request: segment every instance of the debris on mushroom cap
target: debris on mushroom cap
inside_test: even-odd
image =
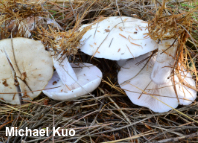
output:
[[[17,92],[16,88],[14,84],[14,79],[13,72],[10,66],[7,58],[1,45],[0,52],[1,61],[0,68],[0,93],[13,93],[11,94],[4,94],[6,95],[0,94],[0,99],[6,102],[14,104],[18,104],[20,103],[20,99],[18,95],[15,93]]]
[[[195,100],[196,96],[196,91],[185,86],[181,83],[180,82],[177,76],[178,75],[174,75],[174,81],[176,82],[173,82],[173,77],[170,77],[169,80],[170,81],[165,84],[156,84],[156,83],[152,81],[150,76],[155,62],[155,57],[152,57],[149,61],[149,54],[147,54],[137,58],[129,60],[123,67],[118,74],[118,81],[122,89],[124,89],[126,93],[130,99],[133,103],[138,105],[147,107],[154,111],[155,112],[165,112],[171,110],[170,106],[171,107],[176,108],[179,104],[186,105],[190,104],[191,103]],[[183,80],[193,87],[195,87],[195,82],[192,78],[192,77],[189,72],[183,71],[182,71],[181,75]],[[174,84],[176,88],[176,93],[174,89],[174,88]],[[170,107],[166,106],[169,105]],[[177,97],[178,94],[178,99]],[[179,98],[179,103],[178,101]]]
[[[78,47],[80,44],[80,42],[79,42],[82,37],[90,27],[89,26],[80,31],[76,31],[73,29],[66,32],[58,32],[54,30],[49,27],[49,30],[44,29],[46,28],[41,27],[37,28],[37,32],[36,30],[37,36],[34,38],[41,40],[43,44],[51,50],[56,54],[57,51],[63,55],[75,55],[78,51]]]
[[[191,24],[193,23],[191,17],[191,13],[195,12],[194,11],[190,11],[186,13],[172,14],[167,14],[166,11],[168,10],[166,6],[165,8],[165,2],[167,1],[163,1],[161,6],[156,13],[154,18],[148,22],[149,26],[148,31],[149,29],[149,35],[152,39],[156,40],[161,39],[161,40],[170,39],[174,38],[172,39],[180,38],[178,37],[187,31],[188,30],[190,34],[191,32]],[[172,10],[170,9],[169,9],[170,11]]]
[[[25,37],[29,37],[31,36],[31,32],[35,27],[36,29],[36,25],[34,24],[38,23],[36,22],[42,19],[42,17],[27,17],[27,18],[23,20],[18,23],[17,24],[17,20],[12,20],[8,25],[8,32],[17,32],[17,30],[20,35],[24,35]]]
[[[168,66],[172,67],[171,72],[173,71],[179,73],[180,68],[181,64],[183,69],[184,66],[184,69],[189,69],[189,61],[192,61],[191,55],[189,54],[191,50],[186,46],[186,42],[188,38],[192,39],[192,36],[191,36],[194,32],[194,24],[195,22],[191,16],[192,16],[196,9],[183,13],[178,13],[175,11],[170,12],[172,13],[168,13],[173,9],[166,7],[166,1],[164,0],[162,3],[161,7],[159,7],[155,15],[155,16],[152,20],[148,21],[148,25],[149,36],[154,40],[158,40],[160,39],[162,41],[167,40],[176,39],[178,44],[177,45],[176,53],[173,55],[174,54],[170,54],[175,57],[176,60],[174,60],[174,66],[172,66],[173,64],[169,60],[169,65],[157,64],[155,65],[153,71],[157,71],[156,69],[160,67],[168,67]],[[196,68],[191,69],[191,70],[197,77],[197,73]],[[196,67],[195,63],[193,61],[192,63],[192,67]],[[161,73],[157,72],[160,73],[157,75],[160,75],[155,78],[158,79],[159,76],[160,78]],[[167,74],[171,73],[170,72],[170,71],[166,73]],[[151,76],[152,76],[153,79],[153,73]],[[163,56],[160,57],[163,58]],[[164,73],[163,76],[165,75]]]
[[[0,55],[2,64],[0,64],[0,92],[6,94],[0,94],[0,99],[8,103],[13,104],[20,104],[20,102],[17,93],[16,87],[20,88],[23,100],[31,100],[39,95],[44,87],[45,87],[52,76],[53,72],[53,64],[52,59],[49,53],[45,49],[41,42],[29,39],[23,38],[13,38],[12,40],[10,39],[0,40]],[[14,79],[14,75],[15,77],[17,79]],[[10,62],[9,64],[8,59]]]
[[[87,63],[79,64],[73,64],[72,62],[71,66],[72,66],[77,77],[77,81],[74,83],[70,85],[65,85],[62,83],[60,78],[56,71],[52,78],[53,79],[51,79],[43,92],[45,94],[49,97],[55,100],[68,100],[73,99],[78,97],[89,93],[96,89],[99,85],[101,81],[102,77],[102,73],[97,67]]]
[[[6,1],[1,1],[0,4],[0,10],[2,14],[0,19],[1,27],[1,38],[8,38],[12,33],[12,37],[26,36],[26,37],[30,36],[30,31],[36,27],[35,25],[40,18],[38,17],[46,17],[48,14],[41,3],[41,2],[36,1],[32,2],[31,3],[23,0],[16,0],[18,1],[13,0],[10,0]]]
[[[157,49],[157,43],[153,40],[147,35],[148,31],[148,23],[142,20],[130,17],[121,16],[123,17],[113,16],[115,17],[110,17],[106,18],[103,20],[93,24],[88,24],[92,26],[93,27],[84,34],[82,40],[81,38],[81,42],[82,46],[80,50],[85,53],[89,55],[92,55],[99,58],[104,58],[114,60],[118,60],[132,58],[137,57],[144,54],[154,50]],[[79,29],[81,30],[88,25],[84,25]]]
[[[58,29],[62,29],[62,28],[56,21],[49,18],[39,17],[40,16],[36,17],[30,16],[32,17],[26,17],[28,18],[21,20],[19,23],[17,20],[13,20],[9,23],[8,28],[8,32],[15,32],[22,36],[27,37],[27,38],[31,36],[31,32],[37,28],[37,25],[48,25],[48,24]]]

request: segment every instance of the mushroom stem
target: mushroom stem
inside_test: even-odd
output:
[[[67,57],[64,58],[63,61],[59,60],[59,56],[55,57],[53,57],[54,67],[55,67],[58,74],[63,84],[68,85],[70,85],[76,82],[77,81],[77,77],[73,69],[68,61]]]
[[[177,40],[176,43],[174,39],[169,39],[171,40],[165,40],[161,41],[159,45],[158,46],[158,51],[157,58],[152,71],[151,76],[152,81],[153,81],[157,84],[164,84],[168,82],[169,80],[170,75],[172,71],[175,59],[174,58],[176,53],[177,47]]]
[[[127,59],[121,59],[123,60],[118,60],[117,63],[121,68],[127,61]]]

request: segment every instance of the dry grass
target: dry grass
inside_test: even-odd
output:
[[[187,44],[182,44],[181,52],[177,56],[184,65],[194,74],[194,78],[198,81],[197,73],[198,67],[198,51],[197,46],[198,38],[198,15],[198,11],[194,11],[192,3],[182,2],[183,3],[171,2],[167,2],[161,14],[157,12],[162,4],[160,0],[153,2],[149,0],[91,0],[76,2],[68,1],[64,3],[57,3],[50,1],[43,3],[26,3],[21,0],[17,4],[12,0],[10,4],[3,1],[0,6],[1,20],[1,39],[5,38],[9,38],[12,33],[12,37],[20,36],[24,36],[25,33],[15,30],[13,33],[13,27],[9,32],[8,26],[11,21],[18,19],[15,23],[16,27],[25,19],[32,16],[35,17],[40,16],[55,19],[61,26],[62,30],[56,27],[52,27],[46,24],[46,20],[38,22],[34,20],[36,24],[34,30],[30,31],[33,37],[41,40],[48,45],[52,44],[56,45],[53,39],[62,34],[66,41],[72,40],[67,48],[62,50],[67,54],[71,49],[75,55],[75,60],[79,62],[90,62],[100,68],[103,73],[103,80],[100,86],[90,95],[86,95],[82,98],[71,101],[66,101],[62,102],[52,100],[43,95],[31,102],[27,102],[20,106],[13,106],[0,102],[0,141],[5,142],[19,142],[23,141],[30,142],[93,142],[136,142],[140,143],[149,142],[197,142],[198,138],[197,109],[198,104],[196,101],[192,104],[188,106],[180,106],[175,110],[164,113],[155,113],[146,108],[137,106],[133,104],[119,87],[117,81],[117,71],[119,68],[114,61],[92,58],[80,52],[76,53],[75,47],[71,47],[72,41],[76,41],[76,45],[78,45],[79,36],[83,36],[76,31],[80,25],[92,22],[102,16],[112,16],[119,15],[134,16],[145,20],[149,20],[152,26],[152,20],[159,18],[156,22],[160,22],[166,15],[165,20],[170,18],[174,22],[177,20],[175,24],[180,24],[180,27],[168,27],[181,32],[177,33],[173,32],[172,36],[183,35],[181,43],[188,39]],[[42,129],[55,127],[59,127],[68,129],[72,128],[76,130],[76,135],[72,137],[52,137],[51,131],[49,137],[5,137],[5,127],[10,127],[12,126],[21,129],[27,127],[31,129]],[[169,23],[153,23],[165,28],[164,26],[171,26]],[[157,35],[150,32],[154,37]],[[172,13],[168,17],[167,13]],[[184,16],[184,21],[180,19]],[[36,9],[31,11],[32,7]],[[65,33],[66,30],[71,32]],[[16,11],[11,10],[16,8]],[[23,9],[25,7],[28,9]]]

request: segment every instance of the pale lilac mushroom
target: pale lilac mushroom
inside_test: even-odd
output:
[[[172,109],[172,108],[176,108],[179,104],[186,105],[191,104],[195,100],[197,92],[181,83],[177,75],[172,75],[173,66],[174,66],[177,44],[173,39],[169,40],[164,40],[161,42],[159,44],[157,57],[152,57],[147,64],[150,54],[147,54],[134,59],[129,60],[123,67],[118,74],[118,81],[122,89],[124,89],[126,93],[132,102],[137,105],[147,107],[155,112],[166,112]],[[188,84],[191,86],[196,88],[195,83],[190,73],[186,71],[180,71],[181,77],[184,83]],[[174,87],[175,84],[175,89]]]
[[[122,16],[111,16],[113,17],[102,18],[91,24],[84,25],[79,29],[81,30],[87,26],[92,26],[91,29],[86,32],[83,36],[81,40],[81,45],[80,50],[85,53],[89,55],[93,55],[95,57],[99,58],[103,58],[112,60],[116,60],[121,66],[124,62],[121,60],[126,60],[130,58],[134,58],[147,53],[156,49],[157,49],[157,43],[148,36],[147,37],[148,29],[148,24],[147,22],[140,19],[130,17]]]
[[[43,92],[45,94],[49,97],[55,100],[62,100],[62,101],[74,99],[81,96],[89,93],[96,89],[99,85],[101,81],[102,77],[102,72],[95,66],[91,64],[87,63],[72,63],[70,64],[66,56],[63,60],[59,59],[61,57],[57,56],[59,57],[53,57],[54,65],[56,71],[51,79]]]

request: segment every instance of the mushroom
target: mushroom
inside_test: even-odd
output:
[[[31,16],[32,17],[28,17],[18,22],[17,20],[12,20],[8,25],[8,32],[17,32],[17,31],[21,34],[28,38],[29,37],[31,37],[31,32],[36,28],[38,24],[37,24],[38,22],[43,23],[45,23],[49,25],[57,28],[62,30],[62,28],[56,21],[49,18],[46,18],[38,16],[35,17]]]
[[[56,71],[46,87],[46,89],[42,91],[45,94],[49,97],[55,100],[64,100],[62,101],[74,99],[78,97],[86,94],[91,92],[96,89],[99,85],[101,81],[102,77],[102,74],[100,70],[95,66],[91,64],[85,63],[78,63],[74,64],[74,63],[69,64],[67,57],[66,57],[61,61],[59,56],[55,57],[53,57],[54,61],[54,66],[56,69]]]
[[[52,59],[49,53],[45,49],[41,42],[29,39],[23,38],[14,38],[10,39],[0,40],[0,55],[1,59],[0,70],[0,93],[5,93],[0,95],[1,100],[11,104],[20,104],[21,100],[31,100],[39,95],[44,87],[46,86],[48,82],[51,78],[53,73],[53,64]]]
[[[74,55],[78,52],[78,48],[80,38],[82,37],[81,34],[85,32],[87,28],[82,31],[82,32],[70,30],[66,32],[52,32],[52,33],[45,30],[43,31],[45,32],[47,36],[42,38],[43,43],[50,38],[53,42],[49,44],[46,44],[46,47],[50,52],[53,58],[54,66],[56,70],[56,71],[46,87],[43,91],[43,93],[47,95],[48,97],[53,99],[56,100],[70,100],[80,96],[91,92],[98,87],[100,83],[102,78],[102,74],[101,72],[97,67],[87,63],[77,64],[79,63],[71,64],[70,64],[67,58],[67,56]]]
[[[138,105],[147,107],[155,112],[166,112],[172,109],[172,108],[176,108],[179,104],[186,105],[191,104],[195,100],[196,96],[196,91],[186,86],[180,82],[178,74],[174,72],[174,75],[171,75],[174,66],[177,43],[173,38],[169,40],[164,40],[159,44],[157,57],[148,58],[151,55],[147,54],[139,57],[138,58],[129,60],[123,67],[118,74],[118,82],[123,90],[124,89],[126,93],[130,99],[133,103]],[[179,67],[182,69],[179,73],[181,77],[183,82],[186,83],[192,87],[195,87],[195,82],[192,78],[191,74],[184,70],[184,67]]]
[[[131,58],[134,58],[154,50],[157,49],[157,43],[149,37],[146,33],[148,33],[148,23],[145,21],[135,18],[123,16],[119,17],[120,16],[115,16],[111,17],[105,18],[100,19],[92,24],[84,25],[79,29],[81,30],[86,27],[92,25],[92,28],[86,32],[83,36],[81,40],[82,47],[79,49],[83,52],[89,55],[93,55],[95,57],[99,58],[103,58],[113,60],[117,60],[121,65],[125,62],[121,61],[124,60]]]

